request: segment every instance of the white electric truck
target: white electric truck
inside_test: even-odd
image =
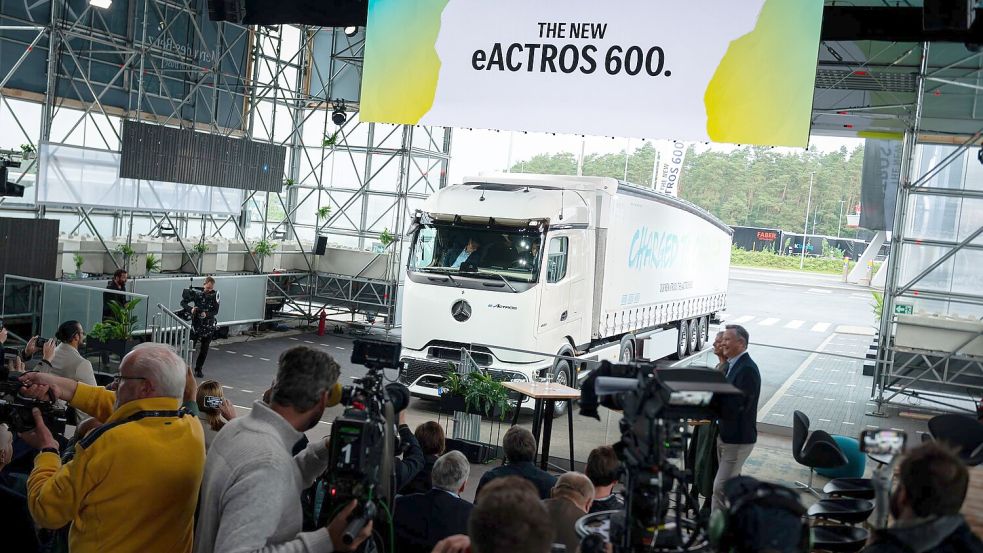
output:
[[[705,210],[685,201],[608,178],[510,174],[470,178],[434,193],[416,214],[402,300],[401,381],[418,397],[437,398],[444,375],[455,367],[464,348],[476,364],[500,380],[525,381],[544,379],[575,386],[585,375],[586,360],[658,359],[668,355],[682,356],[704,349],[710,323],[725,308],[732,230]]]

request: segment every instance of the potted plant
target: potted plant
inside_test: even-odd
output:
[[[87,334],[86,344],[89,351],[106,351],[123,357],[139,342],[133,339],[133,333],[138,323],[134,310],[142,298],[135,298],[122,305],[114,299],[108,303],[113,314],[105,320],[94,325]]]
[[[128,244],[124,243],[125,244],[120,244],[115,248],[114,252],[120,255],[122,259],[122,268],[129,270],[130,259],[135,253],[134,249]]]
[[[873,300],[870,304],[875,321],[875,327],[879,327],[882,315],[884,300],[883,293],[875,291],[872,291]]]
[[[295,184],[295,180],[291,178],[285,178],[283,184],[286,188],[287,187],[293,186]]]
[[[196,262],[196,264],[200,269],[203,263],[204,254],[209,250],[209,245],[203,241],[198,243],[197,243],[192,246],[192,253]]]
[[[157,257],[154,253],[148,253],[146,259],[146,268],[148,273],[160,272],[162,264],[162,259]]]
[[[36,156],[36,148],[31,144],[21,144],[20,148],[22,152],[22,158],[25,160],[34,159]]]
[[[317,219],[326,219],[330,216],[331,210],[331,206],[323,206],[317,209],[316,214]]]
[[[440,405],[441,410],[460,411],[503,420],[511,409],[509,393],[507,389],[485,372],[478,370],[462,376],[455,371],[449,372],[441,386]]]
[[[322,143],[322,147],[328,148],[333,147],[337,144],[337,141],[340,130],[333,132],[329,137],[329,135],[325,135]]]
[[[75,253],[73,256],[73,260],[75,267],[75,278],[82,278],[82,273],[81,269],[84,263],[84,257],[79,253]]]
[[[264,272],[264,260],[269,257],[272,256],[277,246],[277,244],[266,239],[263,239],[254,244],[253,253],[256,258],[257,266],[256,268],[257,272]]]
[[[383,232],[380,234],[379,239],[382,244],[384,248],[388,248],[389,245],[395,241],[394,235],[390,232],[388,228],[384,228]]]

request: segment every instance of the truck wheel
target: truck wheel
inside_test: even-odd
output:
[[[699,319],[693,319],[689,321],[689,336],[688,349],[687,353],[690,355],[694,354],[700,351],[698,344],[700,335],[699,323]]]
[[[689,340],[689,326],[688,321],[680,321],[678,324],[677,351],[672,358],[679,360],[686,358]]]
[[[702,351],[705,347],[708,340],[709,322],[709,316],[704,316],[699,318],[698,333],[699,331],[698,337],[697,350]]]
[[[622,339],[620,347],[619,360],[620,363],[629,363],[635,360],[635,349],[634,338],[632,335],[628,335],[623,338]]]
[[[552,372],[552,381],[565,386],[576,388],[576,383],[573,382],[571,366],[568,360],[562,360],[557,363]],[[566,415],[567,409],[567,401],[556,401],[554,408],[554,418]]]

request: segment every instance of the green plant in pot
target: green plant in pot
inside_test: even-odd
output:
[[[462,399],[465,412],[487,416],[498,414],[500,420],[504,419],[510,409],[509,392],[502,384],[483,371],[474,371],[462,376],[452,369],[446,376],[441,386],[443,390],[441,401],[446,405],[453,405],[458,406]]]
[[[84,263],[84,257],[79,253],[75,253],[73,256],[73,262],[75,266],[75,273],[77,278],[81,278],[81,273],[82,273],[81,269]]]
[[[137,343],[133,338],[133,333],[138,323],[138,319],[134,311],[136,307],[143,299],[135,298],[123,304],[115,300],[111,300],[108,304],[112,314],[103,321],[94,325],[87,334],[87,346],[90,351],[108,351],[123,356]]]
[[[153,253],[149,253],[146,258],[146,268],[148,273],[155,272],[160,272],[162,265],[162,259],[158,257]]]
[[[116,246],[114,252],[120,255],[122,259],[122,268],[127,269],[128,271],[131,257],[135,254],[135,250],[128,244],[120,244]]]
[[[331,206],[323,206],[318,208],[316,212],[317,219],[326,219],[330,216],[331,210]]]
[[[870,304],[875,321],[875,326],[879,327],[882,316],[884,301],[884,296],[882,292],[872,291],[873,300]]]
[[[19,146],[22,152],[22,159],[34,159],[36,152],[36,148],[31,144],[26,143]]]
[[[253,252],[256,258],[258,271],[263,271],[262,267],[264,263],[265,258],[272,256],[278,244],[265,239],[259,241],[254,245]]]
[[[381,234],[380,233],[379,239],[382,244],[384,248],[386,248],[395,241],[395,236],[390,232],[388,228],[385,228]]]

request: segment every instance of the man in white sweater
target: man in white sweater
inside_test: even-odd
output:
[[[313,428],[320,419],[327,404],[329,392],[339,377],[340,369],[336,362],[322,350],[299,345],[280,355],[278,370],[269,405],[256,401],[249,414],[230,421],[215,438],[207,454],[195,536],[195,553],[259,552],[266,553],[331,553],[335,551],[354,551],[371,533],[372,524],[367,525],[351,545],[343,545],[341,537],[355,502],[341,512],[327,527],[308,532],[302,532],[303,513],[300,495],[328,467],[329,451],[326,439],[311,441],[307,448],[293,457],[290,452],[306,430]]]

